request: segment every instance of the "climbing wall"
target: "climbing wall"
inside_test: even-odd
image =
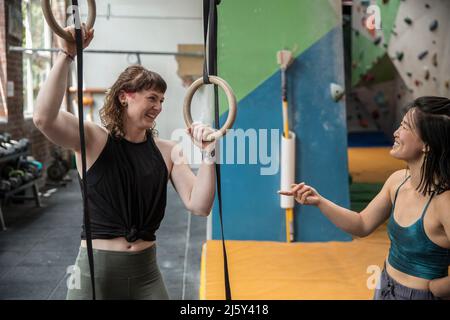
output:
[[[260,156],[265,153],[264,146],[268,144],[268,153],[279,168],[279,145],[280,135],[271,136],[270,129],[282,133],[281,78],[276,58],[277,51],[284,49],[293,50],[295,58],[287,73],[290,127],[296,134],[296,181],[305,181],[315,187],[322,194],[342,206],[349,207],[345,105],[343,101],[333,101],[330,92],[330,83],[344,86],[341,1],[315,0],[284,0],[282,6],[278,1],[255,0],[250,1],[226,0],[219,5],[218,56],[218,74],[227,80],[235,91],[238,102],[238,112],[235,127],[249,133],[248,142],[252,137],[251,132],[268,130],[267,136],[257,134],[256,143],[247,144],[243,148],[226,146],[232,138],[228,135],[224,140],[224,147],[221,151],[223,158],[231,152],[245,151],[247,162],[243,164],[222,164],[222,190],[224,217],[224,230],[226,239],[285,241],[285,211],[281,209],[277,191],[280,185],[280,175],[278,170],[269,174],[262,174],[270,165]],[[316,207],[295,207],[295,225],[296,241],[314,241],[351,240],[350,236],[336,228]],[[212,238],[220,239],[217,199],[213,209]],[[226,99],[221,95],[221,123],[228,116]],[[258,161],[254,164],[249,163],[249,151],[258,152]]]
[[[425,95],[450,96],[450,66],[450,19],[450,1],[444,0],[361,0],[353,2],[352,21],[352,89],[347,101],[348,105],[347,116],[349,131],[381,131],[390,136],[401,118],[404,106],[415,98]],[[381,21],[381,28],[370,30],[367,26],[366,20],[371,14],[366,11],[372,5],[378,5]]]
[[[401,0],[384,1],[378,0],[359,0],[353,2],[351,39],[352,57],[351,66],[352,70],[351,79],[352,87],[347,98],[347,123],[349,132],[383,132],[388,138],[393,133],[396,117],[396,89],[399,76],[393,63],[388,54],[388,45],[392,36],[392,30]],[[376,5],[379,10],[380,22],[374,21],[373,28],[368,28],[367,21],[374,12],[367,12],[372,5]]]
[[[395,107],[396,101],[395,97],[397,81],[394,80],[384,82],[375,84],[369,87],[363,86],[353,88],[351,93],[348,98],[351,102],[348,106],[347,124],[349,132],[353,132],[358,131],[362,128],[368,131],[378,131],[387,132],[392,130],[392,124],[395,120]]]
[[[389,43],[388,52],[393,61],[395,66],[406,85],[414,97],[429,95],[450,96],[450,5],[450,0],[428,0],[424,1],[401,1],[393,30],[393,34]]]
[[[368,83],[372,84],[389,80],[393,80],[395,76],[394,69],[390,63],[384,58],[387,53],[388,44],[392,35],[391,30],[397,14],[400,0],[381,1],[382,0],[358,0],[353,2],[352,19],[352,85],[355,86],[361,83]],[[378,6],[381,19],[380,29],[375,28],[371,29],[367,28],[367,18],[372,15],[367,11],[372,4]]]

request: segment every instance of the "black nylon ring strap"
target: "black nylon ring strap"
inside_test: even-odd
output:
[[[208,77],[210,75],[217,75],[217,7],[220,3],[220,0],[203,0],[204,33],[205,49],[205,55],[203,77],[204,84],[210,83]],[[228,262],[224,236],[221,189],[221,184],[220,165],[216,162],[215,167],[216,171],[218,204],[219,204],[219,214],[221,230],[222,243],[224,262],[225,294],[226,300],[232,300],[228,266]],[[218,89],[217,85],[214,85],[215,126],[216,130],[220,128],[219,117],[219,108]],[[206,47],[208,43],[208,55],[206,55]]]
[[[82,166],[82,180],[83,190],[82,190],[84,214],[84,224],[87,246],[88,257],[92,289],[92,299],[96,300],[94,269],[94,264],[92,244],[92,240],[90,218],[89,209],[87,200],[88,190],[86,175],[86,149],[84,125],[83,106],[83,45],[81,23],[78,6],[78,0],[72,0],[72,4],[75,21],[75,36],[77,52],[77,86],[78,108],[80,143]]]

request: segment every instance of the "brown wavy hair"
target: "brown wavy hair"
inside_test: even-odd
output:
[[[167,85],[164,79],[157,73],[149,70],[139,65],[134,65],[126,68],[119,76],[111,88],[107,91],[104,105],[100,110],[100,118],[102,123],[111,135],[117,138],[122,138],[125,134],[123,126],[123,119],[126,107],[122,106],[119,97],[121,91],[130,92],[139,92],[145,90],[153,90],[162,93],[166,93]],[[158,134],[156,130],[153,128],[148,130],[154,135]]]

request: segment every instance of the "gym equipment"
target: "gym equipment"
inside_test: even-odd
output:
[[[70,170],[70,166],[67,161],[63,159],[61,152],[59,148],[54,148],[52,152],[53,159],[52,162],[47,169],[47,175],[49,179],[56,182],[61,181],[68,172]]]
[[[18,163],[18,168],[32,175],[34,179],[40,177],[41,175],[42,169],[42,165],[40,162],[34,161],[30,161],[23,158],[21,158]],[[39,164],[37,164],[33,163],[35,162]]]
[[[11,186],[11,182],[6,180],[3,180],[3,178],[0,182],[0,192],[3,193],[10,191],[12,187]]]
[[[30,143],[28,139],[21,139],[18,141],[11,139],[11,135],[5,131],[0,136],[0,194],[1,202],[7,204],[10,199],[16,202],[22,202],[25,200],[34,199],[37,207],[40,207],[40,203],[38,187],[34,180],[40,176],[40,172],[43,165],[39,163],[33,164],[25,160],[25,154],[29,152],[29,147]],[[6,227],[1,206],[0,207],[0,222],[2,230],[6,230]],[[34,197],[29,197],[25,196],[26,188],[32,188]],[[41,169],[36,166],[39,164]]]
[[[57,22],[52,12],[50,0],[41,0],[41,4],[44,16],[48,24],[53,31],[59,36],[69,42],[75,42],[75,40],[70,33],[64,30]],[[88,16],[86,24],[88,31],[94,26],[96,17],[96,4],[94,0],[87,0],[88,4]],[[74,9],[75,21],[76,28],[80,28],[80,21],[78,12],[75,13]],[[77,1],[72,2],[72,6],[78,6]]]
[[[281,173],[281,177],[280,190],[290,190],[293,183],[295,183],[295,133],[289,130],[288,108],[286,71],[288,67],[292,62],[292,52],[287,50],[282,50],[277,53],[277,61],[280,66],[281,72],[282,105],[283,113],[283,133],[281,147],[281,161],[280,165]],[[294,241],[295,234],[294,233],[294,212],[295,202],[293,196],[288,196],[280,195],[280,204],[281,208],[286,209],[286,240],[288,243]]]
[[[232,127],[236,117],[237,107],[236,98],[231,88],[227,82],[219,77],[215,76],[208,76],[209,82],[220,86],[224,91],[228,99],[229,111],[228,117],[224,125],[217,131],[211,134],[207,137],[206,141],[212,141],[226,134],[226,131]],[[191,84],[187,91],[184,102],[183,110],[185,123],[189,128],[193,122],[191,112],[191,104],[193,96],[200,86],[204,85],[205,83],[203,78],[199,78]]]
[[[21,186],[23,181],[22,182],[22,178],[18,176],[19,177],[11,177],[10,176],[9,181],[11,184],[11,189],[15,189]]]
[[[83,94],[82,90],[83,86],[83,58],[82,35],[80,15],[78,8],[78,0],[71,0],[75,24],[75,40],[72,35],[64,30],[57,24],[52,12],[49,0],[42,0],[41,3],[44,15],[51,29],[61,37],[70,42],[75,42],[77,51],[77,87],[79,126],[81,153],[82,188],[83,196],[84,219],[84,223],[86,234],[86,239],[90,272],[92,291],[92,299],[96,301],[95,286],[94,267],[91,230],[89,211],[87,200],[88,196],[88,191],[86,171],[86,149],[84,125]],[[87,25],[89,31],[94,25],[96,14],[95,0],[88,0],[89,10]]]
[[[203,0],[204,41],[205,54],[204,55],[203,82],[206,84],[210,83],[210,76],[217,76],[217,6],[221,0]],[[221,181],[221,174],[220,165],[217,161],[215,165],[217,189],[217,194],[222,243],[223,265],[225,300],[232,300],[231,290],[228,267],[228,261],[224,235],[222,202]],[[215,126],[218,130],[220,125],[219,112],[219,103],[218,90],[217,86],[214,86],[214,110]],[[226,122],[231,126],[235,119],[230,123],[230,113]],[[208,54],[206,54],[207,43],[208,45]],[[230,108],[229,113],[235,112],[235,107],[233,112]],[[233,96],[233,101],[235,102],[234,93]],[[231,98],[229,94],[227,98]]]
[[[27,183],[35,179],[35,175],[29,172],[25,172],[23,178],[22,178],[25,184],[26,183]]]
[[[9,142],[11,138],[11,134],[10,134],[6,132],[5,132],[1,134],[0,135],[0,142]]]
[[[4,156],[12,155],[12,154],[16,153],[16,148],[14,148],[14,146],[8,143],[4,142],[5,143],[1,143],[0,146],[1,147],[3,148],[3,152]]]

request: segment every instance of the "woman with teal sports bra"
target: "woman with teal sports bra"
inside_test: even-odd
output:
[[[279,191],[284,195],[292,195],[300,204],[317,206],[336,226],[355,236],[364,237],[369,235],[388,219],[388,233],[391,245],[374,299],[383,300],[450,299],[450,278],[448,273],[450,260],[450,100],[443,97],[420,97],[413,102],[394,135],[395,141],[390,153],[395,158],[403,160],[407,163],[408,169],[395,172],[388,178],[379,194],[374,198],[362,212],[358,213],[339,206],[323,197],[313,188],[303,183],[294,185],[290,191]]]

